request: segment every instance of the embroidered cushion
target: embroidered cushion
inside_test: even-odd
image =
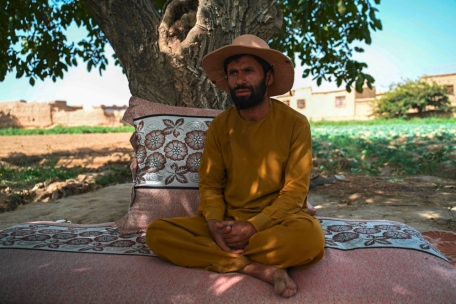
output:
[[[136,97],[132,97],[128,108],[122,120],[136,127],[130,141],[135,151],[136,157],[130,167],[132,172],[133,182],[130,205],[128,212],[123,218],[115,223],[122,234],[144,231],[150,222],[159,218],[196,215],[199,199],[198,184],[199,180],[198,169],[204,146],[207,128],[214,117],[221,113],[221,110],[176,107],[150,102]]]

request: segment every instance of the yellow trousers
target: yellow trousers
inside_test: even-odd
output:
[[[268,228],[255,234],[250,238],[247,250],[242,254],[229,253],[222,250],[213,240],[208,229],[206,220],[200,215],[189,217],[172,218],[155,220],[148,227],[146,234],[146,242],[150,249],[158,256],[177,265],[194,268],[204,269],[221,273],[237,271],[254,262],[275,266],[279,268],[286,268],[291,267],[306,268],[320,261],[324,254],[324,246],[325,242],[323,232],[318,220],[307,214],[295,214],[284,219],[273,221]]]

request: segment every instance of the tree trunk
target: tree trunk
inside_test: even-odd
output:
[[[224,109],[232,104],[226,93],[219,89],[208,80],[202,68],[201,62],[204,55],[222,46],[229,44],[236,36],[249,33],[268,40],[281,30],[283,15],[277,5],[278,0],[169,0],[160,17],[153,0],[84,0],[91,14],[111,44],[127,76],[131,94],[150,101],[177,106]]]

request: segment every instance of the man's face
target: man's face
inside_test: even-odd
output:
[[[255,107],[262,103],[262,102],[266,96],[268,81],[267,77],[272,77],[268,71],[265,78],[263,69],[259,62],[251,56],[247,55],[235,60],[234,60],[227,65],[228,83],[232,100],[238,111]]]

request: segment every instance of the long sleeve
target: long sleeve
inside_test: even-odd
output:
[[[199,188],[200,194],[200,198],[199,211],[203,216],[207,220],[213,219],[223,221],[225,215],[226,207],[223,194],[226,183],[226,172],[221,150],[222,149],[220,143],[217,138],[217,131],[214,127],[210,127],[207,133],[205,146],[199,170],[200,178]],[[214,121],[211,126],[215,126]]]

